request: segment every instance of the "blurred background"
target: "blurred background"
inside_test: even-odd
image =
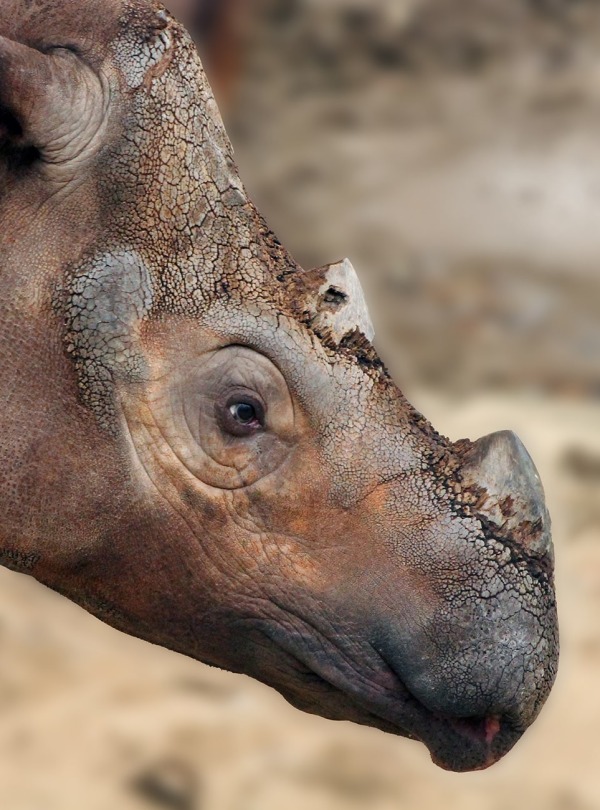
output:
[[[273,692],[242,677],[224,674],[116,633],[28,579],[0,570],[0,808],[8,810],[364,810],[455,808],[485,810],[595,810],[600,807],[600,217],[600,1],[591,0],[171,0],[171,8],[193,31],[222,110],[246,187],[281,240],[306,267],[350,256],[364,284],[376,327],[376,344],[409,399],[453,440],[511,427],[523,438],[540,468],[554,522],[563,656],[557,685],[539,720],[506,759],[489,771],[467,775],[446,774],[433,766],[421,745],[344,723],[332,723],[296,712]]]

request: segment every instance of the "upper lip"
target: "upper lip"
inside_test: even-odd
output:
[[[448,715],[433,711],[412,694],[404,682],[396,675],[396,693],[394,698],[387,700],[385,706],[375,708],[371,707],[370,711],[388,721],[397,721],[399,732],[418,739],[427,746],[435,763],[448,770],[477,770],[489,767],[509,751],[521,734],[510,720],[495,715],[463,717]]]

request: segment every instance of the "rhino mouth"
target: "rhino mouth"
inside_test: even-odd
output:
[[[503,757],[516,743],[526,728],[512,719],[491,714],[487,716],[458,717],[441,714],[431,709],[415,696],[397,674],[372,647],[368,661],[350,663],[345,654],[334,661],[330,655],[316,655],[299,648],[306,646],[291,642],[271,627],[260,630],[266,640],[261,646],[264,654],[266,642],[278,660],[275,668],[265,667],[265,657],[261,654],[261,673],[254,676],[277,690],[287,701],[300,710],[334,720],[350,721],[421,742],[427,747],[434,763],[445,770],[459,772],[481,770],[489,767]]]
[[[402,681],[398,680],[395,697],[385,701],[367,694],[357,695],[341,690],[322,678],[326,691],[335,690],[339,693],[337,704],[341,712],[336,716],[330,713],[330,719],[348,720],[421,742],[427,747],[434,763],[443,769],[457,772],[483,770],[494,764],[512,748],[521,735],[509,721],[493,715],[486,717],[449,717],[432,711],[411,694]],[[298,708],[308,711],[306,697],[300,689],[293,695],[283,693],[285,698]],[[311,690],[315,688],[319,676],[310,671]],[[321,703],[312,712],[324,715]],[[311,694],[310,703],[315,699]]]

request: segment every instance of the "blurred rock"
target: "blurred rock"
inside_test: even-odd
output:
[[[199,791],[194,772],[183,762],[172,760],[166,760],[149,766],[140,774],[131,781],[131,789],[144,798],[148,805],[166,810],[200,810],[199,799]]]
[[[586,447],[574,444],[566,447],[560,458],[560,467],[565,479],[562,495],[566,505],[569,516],[569,535],[571,539],[579,541],[591,537],[595,543],[600,535],[600,447]]]

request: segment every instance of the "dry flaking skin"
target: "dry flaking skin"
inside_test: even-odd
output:
[[[507,752],[537,715],[555,679],[558,647],[549,522],[537,473],[521,442],[509,431],[452,445],[404,400],[369,342],[373,332],[356,274],[348,260],[307,272],[296,265],[246,197],[222,123],[195,49],[182,27],[157,3],[138,0],[4,0],[0,12],[0,398],[0,562],[50,585],[121,630],[270,684],[299,708],[335,719],[347,719],[422,740],[438,764],[456,770],[485,768]]]

